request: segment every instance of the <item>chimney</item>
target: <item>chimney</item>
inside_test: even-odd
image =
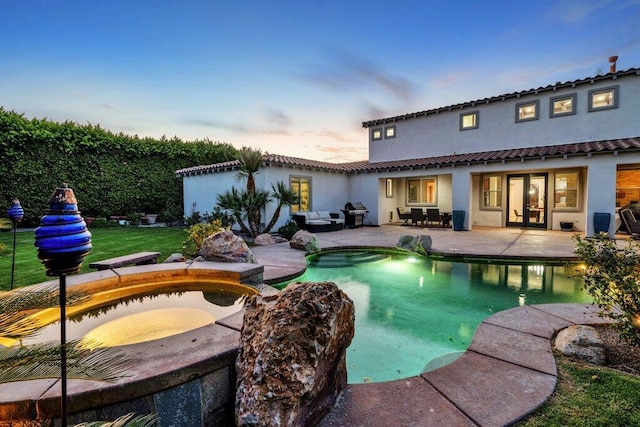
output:
[[[616,61],[618,60],[618,56],[611,56],[610,58],[609,56],[610,68],[610,73],[612,73],[612,74],[616,72]]]

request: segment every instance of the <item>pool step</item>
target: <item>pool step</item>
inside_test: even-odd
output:
[[[320,254],[311,258],[308,262],[309,266],[321,268],[337,268],[354,266],[358,264],[382,261],[390,258],[391,256],[387,254],[363,251],[350,251],[346,252],[331,252]]]

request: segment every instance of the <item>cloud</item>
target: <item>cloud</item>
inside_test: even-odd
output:
[[[357,55],[344,52],[336,52],[328,56],[324,63],[311,65],[311,71],[302,75],[303,79],[316,85],[338,92],[363,90],[370,91],[376,91],[380,89],[395,97],[404,103],[409,103],[413,100],[416,89],[416,85],[404,77],[384,70],[383,67]]]
[[[431,80],[431,85],[437,88],[446,88],[454,85],[466,79],[471,75],[471,71],[467,70],[454,70],[442,75],[436,76]]]
[[[360,160],[368,159],[368,144],[364,141],[361,146],[349,146],[341,145],[337,146],[325,145],[315,145],[314,149],[319,152],[326,154],[324,157],[326,161],[339,163],[342,162],[350,162]]]
[[[591,15],[595,14],[598,10],[603,9],[613,2],[612,0],[562,0],[556,4],[554,8],[551,11],[551,16],[559,18],[561,22],[572,24],[580,23],[588,19]]]
[[[207,128],[211,128],[229,131],[237,134],[248,135],[261,135],[284,136],[290,135],[290,131],[287,129],[280,126],[274,127],[255,125],[257,126],[250,126],[243,124],[206,119],[191,118],[183,121],[187,125]]]
[[[264,112],[265,118],[268,123],[272,123],[278,125],[287,127],[291,125],[291,118],[282,111],[278,109],[272,108],[267,107]]]
[[[208,119],[189,118],[189,119],[184,120],[184,124],[208,128],[213,128],[218,129],[227,130],[240,133],[247,133],[251,130],[246,126],[242,124],[224,122]]]

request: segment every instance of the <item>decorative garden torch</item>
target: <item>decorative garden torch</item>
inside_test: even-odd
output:
[[[16,236],[18,224],[22,219],[24,215],[24,211],[17,198],[13,200],[11,207],[7,211],[8,216],[11,220],[13,224],[13,253],[11,274],[11,278],[10,289],[13,290],[14,278],[15,264],[16,242]]]
[[[40,225],[35,231],[35,245],[38,250],[38,256],[45,266],[47,276],[59,276],[61,345],[61,382],[62,386],[61,403],[61,423],[63,427],[67,427],[67,399],[66,338],[66,276],[78,272],[85,257],[91,249],[91,234],[87,229],[86,224],[77,208],[77,201],[72,189],[64,183],[61,188],[57,188],[48,201],[49,208],[41,219]]]

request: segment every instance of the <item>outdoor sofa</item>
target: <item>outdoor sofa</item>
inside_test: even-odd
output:
[[[302,229],[313,233],[322,232],[335,231],[342,230],[344,227],[345,220],[340,218],[338,213],[331,213],[328,211],[308,211],[304,212],[296,212],[293,214],[293,218],[297,225]]]

